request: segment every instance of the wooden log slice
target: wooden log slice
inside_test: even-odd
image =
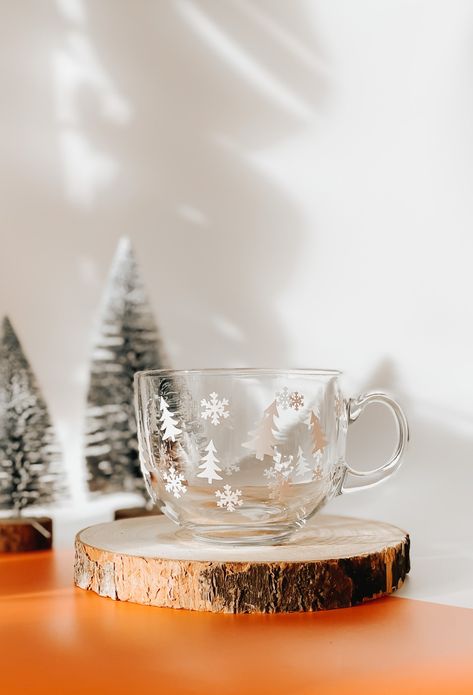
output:
[[[0,518],[0,552],[9,553],[27,552],[41,550],[46,550],[52,548],[53,533],[53,523],[51,518],[47,517],[18,517],[14,518]]]
[[[409,537],[406,532],[385,523],[333,516],[318,515],[287,544],[276,546],[222,546],[195,541],[185,537],[170,520],[163,516],[137,518],[90,526],[77,534],[75,544],[75,585],[106,597],[148,605],[228,613],[315,611],[351,606],[389,594],[401,586],[409,570]]]
[[[155,507],[149,509],[144,506],[139,507],[121,508],[114,511],[114,519],[116,520],[132,518],[147,516],[153,516],[161,514],[160,510]]]

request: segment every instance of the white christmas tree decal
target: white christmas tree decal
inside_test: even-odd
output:
[[[324,433],[321,426],[319,419],[313,410],[312,410],[310,414],[308,423],[307,424],[311,435],[312,441],[312,452],[314,456],[318,451],[323,450],[327,444]]]
[[[305,458],[303,450],[301,446],[298,447],[296,466],[296,477],[305,477],[307,473],[311,472],[311,467],[309,466],[306,458]]]
[[[163,433],[161,438],[164,440],[170,439],[174,442],[177,435],[183,431],[177,427],[177,420],[169,410],[169,406],[161,395],[160,402],[160,407],[161,413],[160,422],[162,423],[160,427]]]
[[[265,456],[273,456],[274,452],[273,448],[277,443],[275,432],[279,431],[274,419],[279,417],[276,399],[264,411],[263,418],[256,429],[250,432],[251,440],[243,444],[244,447],[254,451],[257,459],[263,460]]]
[[[216,449],[211,439],[206,449],[208,453],[202,457],[202,463],[198,468],[203,470],[196,477],[206,478],[209,484],[211,484],[213,480],[222,480],[222,477],[217,473],[222,471],[218,465],[219,461],[215,455],[216,453]]]

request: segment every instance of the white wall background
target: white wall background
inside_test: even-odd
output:
[[[0,311],[10,315],[41,382],[64,445],[77,508],[85,509],[80,446],[88,353],[99,300],[117,239],[125,233],[132,239],[174,366],[322,366],[344,368],[350,393],[375,387],[392,390],[406,406],[412,426],[412,446],[403,471],[387,486],[333,503],[333,508],[395,521],[412,531],[415,563],[407,594],[473,606],[467,574],[473,571],[472,517],[473,391],[472,265],[473,249],[473,4],[465,0],[187,0],[118,2],[111,0],[0,0],[0,208],[1,212]],[[393,431],[388,416],[374,411],[353,427],[350,450],[354,463],[371,465],[388,452]],[[448,577],[445,559],[452,554],[465,572]]]

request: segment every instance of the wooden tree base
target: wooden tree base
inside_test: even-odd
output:
[[[287,544],[276,546],[222,546],[194,541],[184,537],[174,524],[163,516],[123,520],[89,527],[77,534],[75,544],[75,585],[113,599],[157,606],[230,613],[313,611],[352,606],[390,593],[401,586],[409,569],[409,535],[393,526],[379,522],[332,516],[318,515]]]
[[[47,517],[18,517],[14,518],[0,518],[0,552],[15,553],[50,549],[52,547],[53,533],[53,523],[51,518]]]
[[[139,507],[123,508],[115,510],[114,515],[114,519],[116,520],[149,516],[154,516],[162,513],[158,509],[154,507],[151,510],[144,506]]]

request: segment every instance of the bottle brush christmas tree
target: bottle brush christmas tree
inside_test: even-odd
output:
[[[88,484],[90,491],[112,492],[125,490],[144,493],[144,482],[141,474],[138,453],[137,432],[133,401],[133,376],[136,371],[148,369],[158,369],[165,366],[157,329],[129,240],[121,239],[112,266],[104,299],[98,338],[93,351],[87,403],[86,460],[88,472]]]
[[[46,404],[42,396],[31,368],[9,320],[4,318],[0,346],[0,509],[11,510],[13,516],[19,517],[25,508],[33,506],[46,506],[67,495],[59,449]],[[20,522],[14,527],[3,519],[1,550],[25,550],[36,549],[38,543],[37,532],[48,538],[52,520],[46,519],[49,530],[33,520],[29,519],[35,530]],[[50,547],[50,539],[47,544],[41,547]]]

